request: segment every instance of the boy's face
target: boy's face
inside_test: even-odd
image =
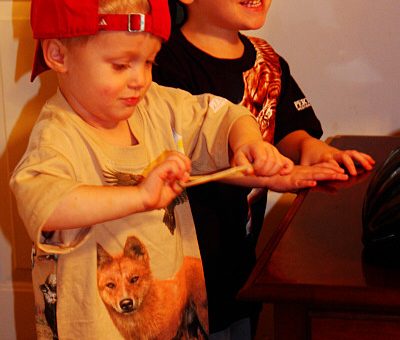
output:
[[[238,31],[239,30],[253,30],[262,27],[265,21],[268,10],[272,0],[190,0],[188,5],[189,13],[188,20],[192,20],[195,15],[197,20],[203,20],[205,27],[211,25],[211,27]],[[188,0],[182,0],[184,3]]]
[[[137,104],[147,91],[152,81],[151,73],[152,65],[161,46],[160,39],[148,33],[108,32],[101,32],[84,43],[77,43],[67,44],[64,62],[67,71],[59,75],[60,89],[73,109],[87,122],[93,126],[106,128],[113,127],[120,122],[129,118],[133,113]]]

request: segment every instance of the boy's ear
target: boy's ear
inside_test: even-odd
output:
[[[66,67],[65,60],[66,46],[58,39],[46,39],[41,42],[42,45],[43,55],[47,65],[53,70],[59,73],[66,73]]]

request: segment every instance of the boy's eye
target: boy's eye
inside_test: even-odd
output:
[[[119,64],[113,63],[112,65],[113,69],[119,71],[127,69],[130,66],[127,64]]]
[[[150,66],[156,65],[156,64],[155,60],[147,60],[146,63],[149,67]]]

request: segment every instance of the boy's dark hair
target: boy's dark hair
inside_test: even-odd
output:
[[[187,18],[187,9],[185,5],[179,0],[168,0],[171,19],[171,24],[172,28],[178,28],[180,27],[186,22]]]

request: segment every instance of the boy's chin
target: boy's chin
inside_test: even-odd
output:
[[[244,23],[240,29],[241,30],[257,30],[263,27],[265,23],[265,17],[258,19],[247,22],[245,24]]]

